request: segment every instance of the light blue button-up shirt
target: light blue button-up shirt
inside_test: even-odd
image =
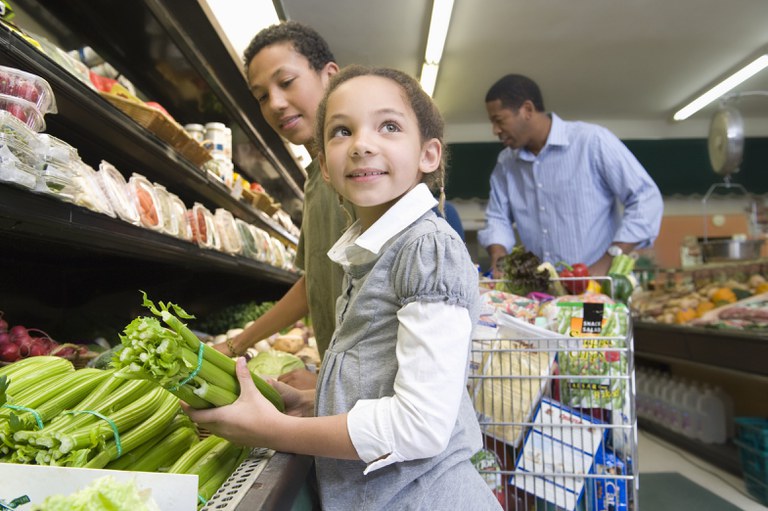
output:
[[[484,248],[492,244],[503,245],[509,253],[515,243],[514,226],[524,246],[544,261],[593,264],[604,255],[608,247],[615,242],[637,243],[641,247],[650,246],[658,235],[663,211],[663,202],[658,187],[638,161],[620,140],[607,129],[593,124],[564,121],[553,113],[551,129],[546,144],[537,156],[527,150],[506,148],[501,151],[490,179],[491,189],[486,214],[487,226],[478,232],[478,240]]]

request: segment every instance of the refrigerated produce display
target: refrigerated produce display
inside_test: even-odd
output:
[[[0,311],[17,325],[38,325],[53,336],[28,334],[68,365],[66,371],[84,393],[94,369],[84,368],[105,345],[118,346],[122,330],[141,311],[140,289],[159,299],[180,303],[199,319],[241,302],[277,300],[299,277],[292,263],[298,236],[294,223],[300,222],[304,174],[280,139],[267,127],[235,61],[230,58],[203,7],[195,3],[150,0],[129,5],[109,1],[88,6],[75,2],[40,2],[18,1],[18,29],[0,24],[0,70],[16,80],[0,114],[0,235],[3,247],[0,258],[7,268],[0,291]],[[136,90],[168,108],[169,117],[178,124],[221,122],[232,128],[237,149],[233,162],[244,182],[257,181],[267,189],[281,215],[274,217],[200,167],[199,161],[104,98],[89,81],[87,68],[66,57],[68,51],[91,47],[135,84]],[[222,445],[210,448],[234,462],[229,468],[206,468],[220,477],[192,500],[198,509],[220,489],[226,500],[209,503],[220,509],[281,509],[300,492],[312,460],[260,449],[247,452]],[[55,420],[85,424],[105,435],[104,452],[87,454],[66,443],[67,454],[19,449],[15,456],[39,456],[40,462],[66,456],[106,468],[118,451],[139,449],[141,433],[131,434],[136,416],[123,423],[113,418],[104,419],[90,411]],[[52,398],[53,387],[43,398],[31,396],[24,409],[13,410],[34,430],[73,404]],[[171,436],[178,398],[162,398],[159,391],[156,402],[164,437]],[[30,479],[59,481],[62,467],[41,467]],[[34,13],[36,34],[23,34],[23,12]],[[12,480],[13,466],[0,463],[3,480]],[[212,443],[205,431],[197,431],[194,444]],[[178,479],[160,474],[169,494]],[[191,98],[183,88],[191,84],[198,88]],[[21,83],[40,86],[35,94]],[[2,361],[0,372],[16,365]],[[15,108],[15,96],[27,102]],[[0,413],[11,414],[13,402]],[[8,394],[21,403],[18,392]],[[0,500],[18,497],[2,494]]]

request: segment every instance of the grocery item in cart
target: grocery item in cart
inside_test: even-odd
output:
[[[523,424],[529,421],[539,401],[544,394],[552,372],[555,356],[561,346],[560,335],[512,317],[502,312],[495,315],[497,330],[495,339],[473,339],[471,391],[476,412],[486,434],[515,447],[519,447],[526,429]]]
[[[534,323],[538,314],[540,306],[539,302],[533,299],[497,290],[484,292],[481,296],[483,308],[492,307],[500,310],[516,318],[530,323]]]
[[[557,304],[558,313],[555,331],[569,338],[565,349],[557,355],[560,372],[563,377],[571,376],[560,381],[559,391],[562,402],[567,405],[579,408],[612,410],[621,408],[626,400],[627,382],[621,376],[627,374],[627,345],[626,341],[629,325],[629,310],[625,304],[561,302]]]
[[[121,173],[111,164],[102,160],[97,173],[99,179],[99,183],[110,204],[118,217],[125,221],[135,225],[140,225],[139,215],[129,192],[127,182]]]
[[[585,476],[594,472],[595,459],[603,456],[607,429],[599,421],[578,412],[556,401],[544,398],[537,410],[523,448],[516,464],[515,472],[510,478],[510,484],[547,503],[554,504],[559,509],[576,511],[585,493]],[[612,508],[587,508],[591,510]],[[545,505],[535,509],[547,509]]]

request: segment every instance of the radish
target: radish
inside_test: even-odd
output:
[[[11,328],[9,332],[10,334],[10,339],[12,343],[18,344],[21,339],[25,337],[28,337],[27,330],[24,326],[16,325]]]
[[[37,356],[48,355],[50,350],[49,349],[46,341],[42,338],[37,338],[33,340],[33,341],[29,350],[29,356]]]
[[[10,343],[3,343],[0,347],[0,360],[7,362],[13,362],[17,361],[20,357],[19,348],[16,344]]]
[[[7,331],[5,332],[0,332],[0,344],[8,343],[12,342],[10,340],[10,335]]]

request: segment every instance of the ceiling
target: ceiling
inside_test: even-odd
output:
[[[541,87],[547,109],[566,119],[591,121],[603,124],[623,139],[706,137],[714,105],[681,122],[671,122],[671,116],[677,109],[768,48],[768,0],[456,0],[434,97],[446,119],[448,142],[493,140],[484,106],[485,91],[499,78],[508,73],[522,73],[534,79]],[[327,39],[340,65],[355,63],[395,67],[418,76],[424,52],[432,2],[425,0],[274,0],[281,3],[287,18],[310,24]],[[744,96],[736,104],[744,118],[746,136],[768,136],[768,96]],[[768,91],[768,68],[738,87],[737,91]]]

